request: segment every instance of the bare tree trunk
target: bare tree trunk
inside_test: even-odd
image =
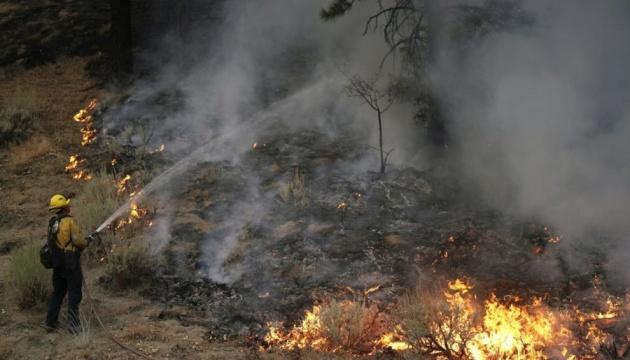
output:
[[[439,0],[425,0],[426,12],[426,17],[428,21],[427,38],[428,45],[427,47],[428,69],[431,69],[433,65],[437,63],[439,54],[439,44],[445,40],[444,27],[444,17],[446,15]],[[429,92],[427,117],[426,121],[429,140],[433,145],[435,150],[439,153],[444,150],[448,142],[444,116],[441,111],[441,105],[436,95],[430,87]]]
[[[131,23],[131,0],[110,0],[112,18],[111,27],[111,54],[113,69],[116,75],[132,74],[133,70],[132,36]]]
[[[383,139],[382,118],[382,113],[380,109],[377,109],[378,118],[379,136],[379,141],[380,159],[381,165],[380,169],[380,173],[383,174],[385,173],[385,165],[386,167],[384,156],[383,143]]]

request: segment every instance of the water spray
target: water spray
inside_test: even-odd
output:
[[[254,120],[251,123],[237,127],[218,136],[206,144],[201,146],[185,157],[181,159],[172,166],[157,176],[131,199],[129,199],[105,220],[96,230],[92,235],[96,236],[116,219],[127,211],[132,201],[137,202],[161,187],[165,185],[177,175],[180,174],[191,166],[209,158],[208,154],[214,149],[223,145],[226,140],[228,140],[238,133],[249,134],[253,134],[257,133],[261,130],[260,123],[266,119],[286,101],[290,100],[290,98],[286,98],[270,105],[267,109],[258,111],[250,117]]]

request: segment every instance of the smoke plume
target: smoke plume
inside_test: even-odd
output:
[[[524,2],[525,10],[534,16],[535,23],[532,27],[515,32],[490,34],[463,58],[454,56],[455,52],[445,49],[433,76],[450,117],[450,125],[461,154],[459,164],[466,177],[466,183],[482,190],[486,200],[496,206],[550,222],[567,235],[584,237],[594,230],[623,240],[611,243],[590,237],[591,244],[603,247],[611,255],[615,264],[621,256],[627,261],[628,247],[623,241],[629,228],[630,198],[630,150],[628,142],[630,138],[630,73],[627,68],[630,58],[630,44],[627,40],[630,4],[623,1],[548,1],[530,0]]]

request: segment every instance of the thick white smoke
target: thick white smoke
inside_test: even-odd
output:
[[[630,198],[630,154],[627,143],[630,138],[630,70],[630,42],[626,41],[630,5],[624,1],[560,1],[526,0],[523,5],[536,21],[531,28],[490,34],[461,58],[459,52],[444,47],[431,74],[446,113],[466,186],[481,189],[485,200],[501,208],[549,221],[570,237],[595,229],[621,237],[629,230]],[[317,13],[329,1],[241,0],[228,2],[226,22],[215,36],[216,43],[190,64],[183,73],[166,68],[161,86],[172,84],[182,90],[187,107],[181,114],[170,119],[165,126],[190,128],[198,140],[221,138],[221,146],[213,146],[209,159],[238,161],[240,154],[271,124],[280,122],[287,128],[313,127],[337,137],[342,127],[366,135],[366,143],[375,143],[375,117],[365,105],[344,95],[347,74],[373,75],[387,49],[378,32],[362,36],[364,22],[374,11],[375,2],[362,2],[346,16],[332,23],[321,22]],[[403,162],[414,156],[421,140],[421,131],[413,128],[411,114],[403,107],[386,114],[385,146],[395,148],[394,159]],[[628,247],[619,242],[610,254],[617,254],[610,264],[623,263],[628,259]],[[209,248],[204,254],[207,264],[221,264],[220,254]],[[229,236],[224,244],[213,243],[223,249],[231,249],[236,237]],[[225,282],[225,274],[217,273],[212,277]]]
[[[510,33],[490,34],[463,59],[455,57],[451,51],[445,50],[434,73],[435,81],[450,117],[450,125],[461,154],[461,166],[469,181],[482,189],[486,199],[495,205],[552,222],[570,237],[595,229],[624,238],[630,228],[630,153],[628,143],[630,136],[630,44],[627,40],[630,3],[623,1],[552,1],[530,0],[524,2],[526,10],[534,16],[535,24],[532,28]],[[602,244],[610,254],[619,254],[614,244]],[[627,260],[628,251],[622,251],[620,256]],[[615,245],[626,250],[623,241]]]

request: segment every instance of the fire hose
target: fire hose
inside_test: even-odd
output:
[[[149,360],[154,360],[149,355],[144,354],[138,350],[132,348],[116,339],[111,333],[104,325],[100,317],[96,311],[93,298],[92,298],[84,277],[82,275],[82,285],[85,290],[86,296],[88,302],[92,313],[105,334],[110,340],[124,350],[129,352],[141,358]],[[98,232],[96,232],[88,237],[88,241],[101,240]]]

